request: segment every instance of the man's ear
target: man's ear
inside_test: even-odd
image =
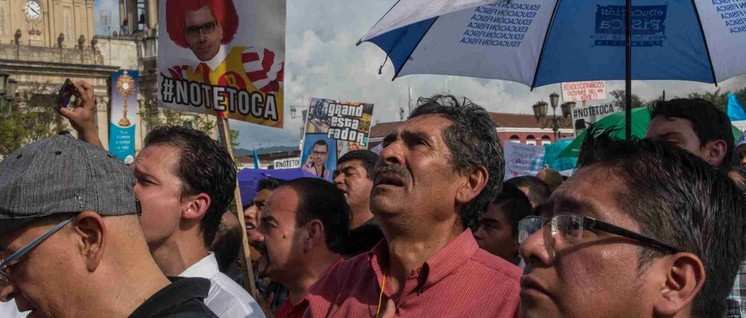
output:
[[[714,166],[718,166],[722,162],[726,161],[730,161],[731,158],[725,158],[727,151],[727,145],[725,141],[721,139],[717,139],[709,142],[705,144],[705,151],[704,153],[706,157],[704,160]]]
[[[92,273],[100,264],[103,256],[107,241],[106,239],[107,231],[105,223],[103,219],[98,213],[87,211],[79,214],[71,224],[74,232],[77,236],[75,238],[78,249],[81,254],[85,259],[87,270]]]
[[[467,180],[463,184],[458,190],[456,196],[456,202],[461,204],[465,204],[469,202],[478,196],[484,188],[489,178],[489,173],[484,165],[479,167],[471,170],[471,172],[466,176]]]
[[[688,310],[695,297],[700,291],[706,278],[705,269],[700,259],[694,254],[682,252],[672,255],[664,260],[659,264],[650,267],[653,270],[660,271],[661,275],[665,274],[665,278],[654,303],[654,312],[659,316],[666,316],[671,317],[677,314]]]
[[[308,231],[308,236],[305,241],[303,247],[305,252],[309,251],[320,244],[325,243],[325,229],[323,223],[317,219],[313,219],[306,224]]]
[[[199,193],[199,194],[191,196],[188,198],[186,209],[182,215],[183,218],[193,220],[198,220],[202,218],[205,214],[211,203],[211,198],[205,193]]]

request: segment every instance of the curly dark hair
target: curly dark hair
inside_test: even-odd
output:
[[[496,132],[496,125],[487,111],[482,107],[473,103],[469,99],[465,98],[460,102],[454,95],[440,94],[427,98],[418,98],[418,105],[409,116],[410,119],[425,115],[434,114],[442,115],[453,121],[452,125],[443,131],[443,139],[452,155],[451,162],[455,170],[461,173],[469,173],[473,168],[485,167],[489,174],[487,183],[481,193],[466,206],[464,210],[460,211],[462,226],[474,230],[488,204],[502,189],[505,163],[504,162],[503,151]]]
[[[209,246],[212,242],[217,231],[223,213],[227,211],[231,202],[234,198],[237,174],[235,165],[228,151],[220,144],[201,131],[181,126],[161,126],[153,129],[145,138],[144,147],[155,145],[168,145],[179,149],[180,155],[177,169],[177,173],[183,184],[181,195],[182,200],[187,196],[205,193],[210,197],[211,202],[200,223],[205,244]]]

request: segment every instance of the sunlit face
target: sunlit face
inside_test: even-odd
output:
[[[385,138],[377,166],[370,203],[372,212],[377,215],[389,216],[406,215],[411,219],[416,213],[439,219],[453,217],[453,210],[456,205],[456,193],[461,182],[459,180],[466,177],[455,172],[451,160],[451,153],[442,136],[444,131],[453,124],[451,120],[441,115],[423,115],[408,120]]]
[[[186,210],[187,206],[181,199],[183,183],[177,174],[180,151],[173,146],[156,144],[145,147],[138,156],[133,165],[136,182],[134,189],[136,197],[141,203],[142,213],[140,220],[144,234],[151,251],[155,250],[170,238],[179,228],[182,213]]]
[[[70,224],[49,237],[4,270],[10,277],[12,281],[11,285],[0,286],[3,298],[13,297],[20,312],[32,310],[28,317],[74,317],[77,313],[70,307],[71,287],[79,284],[82,277],[79,269],[84,268],[71,251],[74,240],[70,238]],[[0,236],[0,258],[4,258],[17,251],[52,228],[55,224],[30,225],[22,229]]]
[[[657,116],[651,120],[647,131],[646,138],[666,141],[670,142],[683,149],[687,150],[701,158],[706,159],[705,150],[702,146],[701,142],[694,130],[690,120],[674,117],[669,119],[664,116]]]
[[[498,256],[510,262],[514,262],[516,258],[516,253],[518,249],[517,237],[513,236],[510,222],[506,215],[508,206],[502,203],[497,204],[490,203],[481,220],[478,228],[474,235],[479,247],[494,255]]]
[[[259,224],[258,219],[258,209],[255,205],[251,205],[243,211],[245,220],[246,228],[245,229],[250,246],[251,262],[256,263],[259,259],[262,253],[254,246],[261,241],[261,235],[258,228]]]
[[[265,269],[263,273],[273,280],[281,283],[291,281],[298,273],[298,268],[303,267],[303,241],[307,234],[303,227],[298,227],[296,222],[299,199],[297,193],[289,187],[280,187],[270,196],[262,214],[261,226],[259,227],[263,242],[266,248],[266,252],[261,258],[258,266]]]
[[[188,46],[199,60],[203,61],[207,61],[213,58],[218,52],[220,48],[223,35],[222,29],[218,22],[213,15],[208,6],[205,6],[197,10],[191,11],[187,11],[185,15],[185,38]]]
[[[367,177],[367,171],[361,160],[350,160],[337,165],[334,178],[334,184],[344,195],[349,206],[353,208],[368,207],[373,181]]]
[[[520,249],[521,255],[526,263],[524,274],[521,280],[521,317],[643,317],[651,315],[655,293],[660,291],[660,280],[666,277],[656,277],[646,269],[638,269],[640,248],[635,241],[604,232],[585,230],[580,241],[570,244],[559,235],[552,237],[547,225],[524,241]],[[541,215],[547,217],[562,212],[568,212],[592,217],[639,233],[639,226],[622,211],[615,198],[619,190],[626,186],[606,168],[595,166],[578,169],[574,176],[558,187],[546,204],[542,206]]]

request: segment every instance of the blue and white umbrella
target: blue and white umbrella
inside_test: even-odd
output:
[[[441,74],[507,80],[522,83],[532,88],[560,82],[597,80],[627,80],[627,94],[631,94],[630,80],[684,80],[711,83],[717,83],[746,72],[746,1],[740,0],[443,0],[399,0],[361,40],[372,42],[385,51],[395,70],[394,78],[411,74]],[[631,56],[626,52],[627,24],[631,25]]]

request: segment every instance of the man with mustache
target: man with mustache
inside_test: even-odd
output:
[[[520,252],[526,263],[524,275],[521,280],[521,317],[724,317],[726,300],[746,247],[746,216],[742,212],[746,199],[737,187],[727,176],[693,154],[666,142],[651,140],[615,140],[607,132],[599,134],[591,128],[583,144],[575,174],[558,188],[540,210],[540,216],[530,216],[519,223]]]
[[[370,196],[373,183],[373,171],[378,158],[377,154],[368,150],[355,150],[347,153],[339,159],[333,178],[334,184],[344,195],[351,210],[351,217],[349,226],[350,234],[345,246],[344,256],[347,258],[368,251],[384,237],[370,210]]]
[[[275,282],[280,283],[289,289],[289,296],[275,313],[276,317],[301,317],[308,306],[306,295],[308,288],[342,260],[341,255],[343,244],[348,231],[349,209],[342,194],[330,182],[317,178],[301,178],[290,181],[281,186],[271,194],[263,210],[259,230],[262,236],[258,237],[263,248],[262,257],[259,261],[259,268],[266,268],[266,274]]]
[[[368,317],[393,314],[406,317],[515,317],[518,312],[520,270],[514,265],[479,248],[470,230],[480,221],[481,212],[501,188],[504,171],[503,155],[492,119],[483,108],[465,99],[463,104],[451,95],[438,95],[431,98],[421,98],[409,118],[386,137],[375,172],[370,207],[386,238],[368,252],[343,262],[311,288],[308,297],[310,305],[305,317]]]

